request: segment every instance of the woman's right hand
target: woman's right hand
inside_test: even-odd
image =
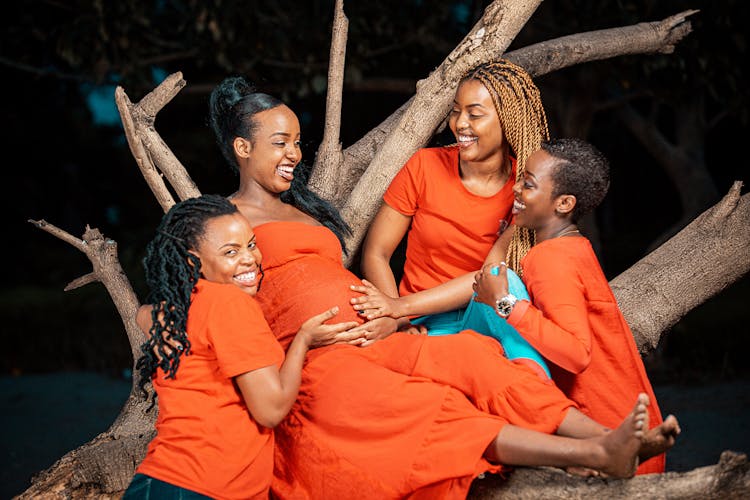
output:
[[[331,324],[323,324],[327,321],[335,317],[340,309],[336,306],[324,312],[310,318],[302,324],[297,334],[304,339],[306,345],[310,348],[320,347],[336,343],[346,343],[358,345],[366,341],[363,331],[350,331],[360,324],[354,321]]]
[[[350,289],[364,295],[350,299],[353,309],[369,321],[381,317],[389,317],[397,319],[403,316],[399,307],[399,299],[390,297],[382,292],[367,280],[363,279],[361,285],[351,285]]]

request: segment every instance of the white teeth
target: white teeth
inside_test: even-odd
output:
[[[253,272],[248,272],[236,275],[235,276],[234,278],[239,281],[244,282],[250,283],[256,280],[256,272],[252,271]]]
[[[477,137],[473,136],[465,135],[458,135],[456,140],[460,143],[468,143],[473,142],[477,140]]]
[[[293,174],[294,166],[280,165],[281,166],[277,166],[276,170],[278,175],[287,180],[289,180],[293,179]]]
[[[524,209],[525,209],[525,204],[517,200],[514,200],[513,206],[513,210],[515,214],[516,213]]]

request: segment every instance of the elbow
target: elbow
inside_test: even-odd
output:
[[[286,416],[286,412],[276,411],[272,412],[268,411],[261,415],[253,416],[256,422],[260,425],[267,428],[272,429],[276,427],[284,418]]]
[[[577,357],[571,361],[571,372],[575,374],[579,374],[583,372],[589,365],[591,360],[591,355],[590,351],[585,351],[582,355]]]

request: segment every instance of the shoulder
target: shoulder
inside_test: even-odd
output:
[[[587,245],[590,249],[590,244],[586,238],[576,237],[578,238],[556,238],[544,241],[532,247],[522,261],[524,272],[524,277],[528,273],[538,276],[539,274],[560,276],[562,274],[566,274],[575,273],[578,266],[577,257]]]
[[[218,283],[201,279],[197,284],[194,291],[191,306],[198,305],[205,307],[223,306],[228,305],[246,304],[252,307],[257,306],[256,299],[243,291],[238,287],[232,284]]]

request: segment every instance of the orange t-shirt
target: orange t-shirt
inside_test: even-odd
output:
[[[419,149],[406,163],[392,181],[383,198],[388,205],[400,213],[412,218],[407,240],[406,257],[399,292],[401,296],[433,287],[464,274],[480,269],[486,257],[499,234],[512,222],[513,186],[515,182],[516,162],[512,158],[512,171],[506,184],[494,196],[484,197],[471,193],[462,183],[459,171],[459,146],[454,146]]]
[[[161,368],[152,380],[158,399],[157,435],[149,444],[147,455],[136,471],[161,480],[215,498],[228,499],[267,498],[273,474],[273,430],[257,425],[249,412],[239,391],[234,385],[233,377],[263,367],[281,364],[285,354],[268,326],[256,301],[234,285],[199,280],[192,295],[187,324],[187,333],[191,343],[191,355],[181,357],[175,379],[165,379]]]
[[[549,362],[553,380],[567,396],[578,404],[582,412],[608,427],[616,427],[633,408],[638,393],[645,392],[650,398],[650,423],[652,427],[662,422],[660,410],[632,334],[620,310],[589,241],[581,237],[564,237],[546,240],[534,246],[522,260],[523,278],[532,302],[520,301],[507,319]],[[664,454],[645,462],[638,469],[639,474],[664,471]]]

